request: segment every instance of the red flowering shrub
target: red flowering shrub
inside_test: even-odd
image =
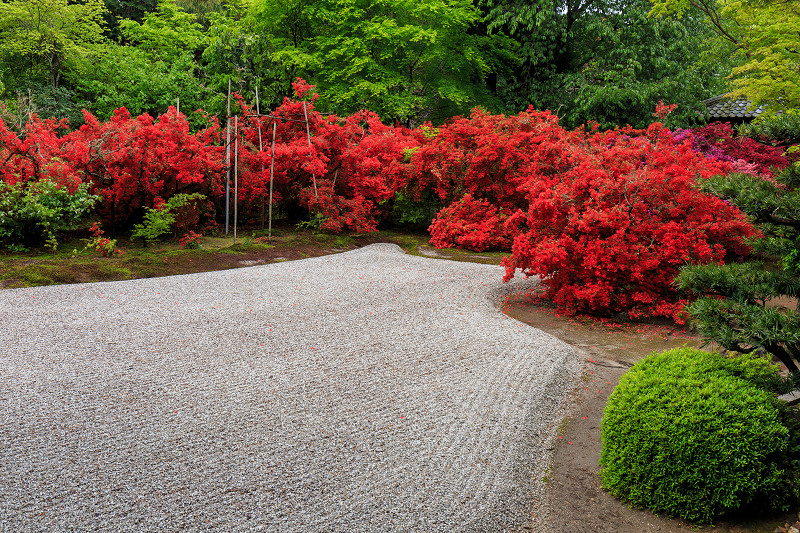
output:
[[[556,174],[563,169],[569,150],[569,138],[575,134],[560,127],[557,117],[548,111],[540,112],[531,109],[516,116],[492,115],[476,108],[469,117],[458,117],[439,128],[434,137],[423,144],[411,157],[414,174],[409,186],[416,191],[433,190],[444,202],[452,202],[467,193],[474,199],[484,199],[508,213],[526,206],[526,188],[531,181]]]
[[[155,206],[157,197],[168,198],[176,194],[202,191],[209,195],[220,192],[221,148],[215,145],[219,140],[219,128],[215,120],[210,120],[208,128],[193,134],[185,117],[172,109],[155,120],[147,114],[134,118],[123,108],[116,111],[109,121],[103,123],[85,111],[85,124],[78,130],[60,136],[67,123],[39,119],[34,115],[27,124],[22,139],[0,122],[0,155],[5,163],[0,169],[0,177],[7,183],[38,181],[44,177],[73,191],[82,183],[91,183],[91,191],[102,196],[100,208],[104,221],[112,225],[119,220],[128,223],[141,216],[144,208]]]
[[[732,163],[735,171],[767,177],[773,177],[773,168],[780,170],[787,166],[788,160],[783,154],[784,150],[779,147],[767,145],[746,137],[736,137],[733,129],[729,123],[712,123],[705,126],[688,130],[681,130],[674,134],[676,141],[682,141],[688,137],[691,141],[693,149],[704,154],[711,159]]]
[[[219,196],[221,192],[219,173],[222,169],[222,148],[215,145],[219,140],[219,127],[215,119],[211,119],[207,129],[193,134],[185,117],[173,108],[156,120],[146,114],[133,118],[124,107],[116,111],[109,121],[101,122],[85,111],[85,124],[64,138],[64,144],[70,148],[64,151],[66,160],[83,174],[83,179],[92,182],[95,190],[103,196],[102,216],[107,223],[114,224],[117,220],[129,223],[141,216],[145,209],[156,207],[156,198],[170,198],[176,194],[201,192],[208,196]]]
[[[429,228],[431,236],[430,242],[438,248],[455,247],[468,249],[480,252],[491,249],[508,249],[512,241],[505,229],[505,222],[509,217],[487,200],[475,200],[468,192],[459,200],[442,209],[437,215]]]
[[[93,249],[103,257],[110,257],[115,254],[124,254],[124,249],[116,247],[116,239],[110,239],[104,236],[104,232],[101,228],[99,224],[95,222],[90,229],[92,235],[91,239],[87,240],[87,245],[85,249]]]
[[[694,181],[727,171],[726,164],[708,160],[685,144],[677,145],[659,123],[644,132],[629,130],[585,134],[581,142],[571,144],[569,169],[547,179],[532,180],[528,185],[527,231],[514,239],[511,257],[504,260],[508,280],[521,268],[526,275],[541,275],[545,298],[552,299],[560,309],[570,313],[606,314],[627,312],[632,316],[670,316],[680,320],[684,301],[672,285],[680,266],[687,263],[721,263],[728,252],[745,253],[743,238],[758,235],[756,231],[736,208],[713,196],[702,193],[693,187]]]
[[[36,115],[32,115],[25,127],[21,137],[11,130],[0,119],[0,179],[9,185],[20,183],[37,182],[44,179],[54,182],[60,187],[66,187],[73,192],[82,181],[83,176],[78,169],[68,162],[69,154],[69,146],[65,146],[64,138],[58,134],[67,127],[66,121],[46,120],[39,119]]]
[[[238,145],[232,146],[231,157],[237,155],[238,195],[241,218],[254,220],[264,213],[270,190],[270,174],[273,169],[273,202],[285,202],[286,210],[295,214],[304,211],[325,231],[374,231],[380,215],[390,209],[385,205],[408,175],[404,161],[408,149],[418,145],[424,134],[403,128],[383,125],[375,114],[364,110],[345,118],[315,112],[313,87],[299,79],[294,85],[298,99],[286,99],[270,118],[258,116],[239,98],[242,115],[236,125],[240,134]],[[210,211],[214,203],[224,206],[222,175],[225,147],[220,145],[220,129],[216,120],[209,120],[207,129],[191,134],[187,119],[172,109],[155,120],[148,115],[133,117],[122,107],[105,123],[86,112],[84,125],[77,131],[61,135],[66,124],[32,118],[22,138],[0,123],[0,156],[4,160],[0,175],[9,184],[46,178],[73,191],[80,183],[91,183],[91,190],[101,195],[100,214],[112,228],[118,223],[130,226],[160,202],[179,194],[202,193],[208,200],[187,205],[179,215],[175,230],[184,233],[199,224],[200,215]],[[272,123],[276,123],[274,161],[272,149]],[[299,99],[310,95],[309,102]]]
[[[319,230],[334,233],[339,233],[345,230],[350,230],[362,233],[376,231],[376,223],[371,214],[371,204],[364,197],[357,195],[353,198],[349,198],[335,194],[332,185],[329,181],[325,180],[317,183],[316,195],[313,187],[307,187],[301,190],[300,195],[301,204],[308,206],[309,210],[313,215],[309,224]]]
[[[202,233],[196,233],[191,230],[178,240],[182,248],[191,249],[197,249],[201,248],[200,239],[203,236]]]
[[[314,102],[318,96],[311,85],[298,79],[293,85],[298,99],[285,99],[282,105],[272,113],[280,119],[253,117],[253,111],[240,99],[243,115],[250,116],[242,125],[242,135],[246,149],[242,152],[240,195],[250,210],[260,209],[269,193],[269,175],[272,162],[272,123],[276,122],[275,164],[273,174],[273,202],[283,201],[306,210],[315,225],[324,231],[337,232],[347,230],[376,231],[378,205],[393,197],[404,170],[402,164],[406,149],[417,145],[420,134],[404,128],[383,125],[376,114],[363,110],[345,118],[321,114],[314,109]],[[310,95],[310,100],[305,102],[299,98]],[[308,133],[304,120],[308,116]]]
[[[424,191],[433,191],[442,200],[451,204],[437,215],[429,229],[435,247],[455,246],[478,250],[493,248],[507,250],[519,229],[520,216],[507,221],[508,215],[528,208],[527,190],[531,183],[557,174],[568,168],[572,139],[576,134],[561,127],[557,118],[549,112],[540,112],[530,109],[515,116],[491,115],[477,108],[469,117],[457,117],[436,130],[426,126],[423,130],[432,134],[411,156],[412,177],[406,187],[419,199]]]

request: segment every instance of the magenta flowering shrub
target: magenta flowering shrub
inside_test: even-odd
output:
[[[730,163],[733,172],[737,172],[770,178],[774,176],[774,170],[780,170],[786,167],[790,161],[784,156],[782,148],[759,143],[753,139],[745,137],[737,137],[730,123],[713,123],[702,127],[689,130],[678,130],[673,133],[674,140],[679,143],[689,140],[693,150],[700,153],[713,160]]]

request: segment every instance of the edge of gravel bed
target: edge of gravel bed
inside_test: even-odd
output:
[[[552,490],[554,486],[552,479],[556,470],[555,460],[557,452],[564,453],[565,442],[561,439],[567,427],[573,425],[573,419],[579,411],[581,402],[585,400],[581,386],[588,369],[589,354],[575,347],[547,331],[533,326],[505,313],[504,308],[510,298],[524,292],[533,292],[541,282],[536,276],[526,277],[518,273],[511,281],[488,291],[486,297],[498,312],[517,322],[524,327],[537,330],[569,348],[580,370],[572,376],[572,385],[564,397],[548,434],[542,436],[545,453],[544,468],[537,471],[537,475],[531,482],[531,486],[542,494],[542,501],[530,498],[531,508],[531,516],[537,517],[540,528],[523,527],[523,532],[562,533],[561,524],[553,524],[552,516],[560,514],[552,509],[554,503],[563,503],[552,499]],[[443,256],[439,257],[426,255],[422,257],[434,260],[452,260]]]
[[[524,502],[525,508],[532,512],[527,521],[536,527],[523,526],[522,531],[551,531],[544,478],[552,467],[555,446],[559,432],[575,401],[575,392],[580,381],[581,371],[576,369],[584,367],[584,361],[573,347],[541,329],[532,328],[554,342],[563,353],[561,361],[556,367],[551,377],[564,379],[565,386],[557,395],[545,394],[536,397],[522,418],[525,426],[538,410],[539,406],[548,403],[548,424],[533,428],[525,436],[538,440],[537,446],[541,446],[541,451],[535,459],[531,456],[531,462],[519,471],[519,475],[528,475],[533,472],[534,476],[521,485],[532,493],[509,494],[510,499]],[[537,286],[539,280],[520,277],[507,284],[498,284],[485,290],[484,296],[496,313],[503,316],[502,305],[509,295]],[[383,244],[394,252],[405,254],[403,250],[395,244]],[[521,329],[532,327],[516,320]],[[547,399],[556,399],[553,403],[546,402]],[[532,496],[540,493],[541,499]],[[33,289],[16,289],[20,291],[28,291]],[[104,282],[113,285],[119,282]],[[528,446],[521,446],[523,452]],[[191,277],[197,274],[184,274]],[[257,266],[244,268],[263,268]],[[498,267],[498,278],[500,275],[500,267]]]

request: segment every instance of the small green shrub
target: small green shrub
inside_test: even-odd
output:
[[[72,191],[48,179],[42,179],[35,182],[19,182],[14,185],[10,185],[0,180],[0,243],[4,243],[12,251],[26,250],[29,246],[44,241],[54,252],[58,246],[57,237],[58,232],[78,229],[83,225],[83,221],[99,200],[101,196],[89,194],[89,184],[80,184]]]
[[[422,192],[419,199],[414,198],[406,192],[402,191],[397,191],[391,206],[391,222],[396,225],[405,226],[422,229],[430,226],[436,214],[441,208],[441,200],[432,192],[428,191]]]
[[[176,222],[177,213],[179,209],[190,204],[191,202],[204,200],[206,197],[198,193],[186,194],[182,193],[172,196],[171,198],[154,209],[148,209],[144,216],[143,223],[134,225],[134,230],[131,235],[131,239],[142,239],[143,244],[146,245],[148,241],[154,241],[159,239],[163,235],[169,233]]]
[[[103,257],[110,257],[115,254],[120,254],[124,253],[124,249],[116,247],[117,240],[108,238],[103,236],[105,232],[101,228],[99,223],[95,222],[90,229],[93,238],[86,240],[87,244],[84,250],[93,250]],[[78,254],[77,250],[73,250],[73,256],[77,256]]]
[[[622,378],[607,402],[601,427],[603,446],[601,457],[603,487],[613,495],[643,508],[700,523],[707,523],[724,514],[747,508],[771,508],[785,510],[798,495],[796,475],[787,456],[790,434],[782,419],[786,413],[785,405],[774,394],[783,385],[775,366],[753,354],[733,358],[689,348],[682,348],[651,355],[631,368]]]

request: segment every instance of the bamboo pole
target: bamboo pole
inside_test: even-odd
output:
[[[260,161],[263,150],[262,138],[261,129],[261,122],[259,101],[258,87],[256,83],[255,91],[256,99],[256,106],[258,125],[259,154]],[[261,216],[261,227],[263,230],[264,224],[264,199],[262,195]],[[263,161],[261,163],[261,176],[263,177],[264,170]]]
[[[303,104],[305,120],[306,123],[307,137],[309,148],[312,148],[311,141],[307,110],[306,103],[304,100]],[[315,197],[318,201],[318,195],[316,178],[314,173],[312,173],[313,184]]]
[[[270,178],[269,201],[269,219],[268,242],[271,242],[272,218],[273,189],[274,162],[275,156],[276,128],[277,122],[273,120],[273,128],[272,151],[271,157]]]
[[[231,82],[229,78],[228,88],[227,109],[226,129],[227,133],[226,140],[226,177],[225,210],[225,235],[227,236],[229,232],[229,218],[230,196],[230,115],[230,106],[231,86]]]
[[[236,243],[237,235],[238,209],[238,142],[239,138],[238,121],[238,115],[234,117],[234,244]]]

